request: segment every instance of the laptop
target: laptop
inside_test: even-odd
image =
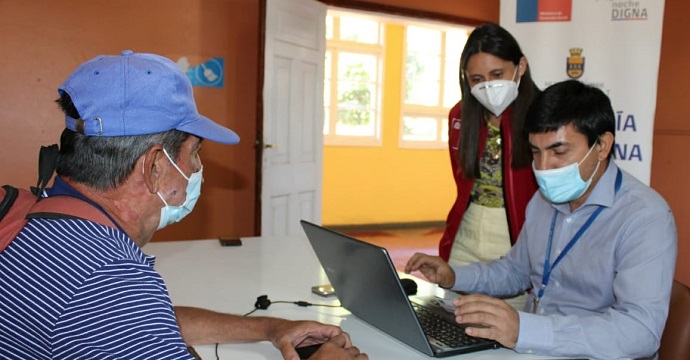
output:
[[[362,320],[411,347],[431,357],[443,357],[489,349],[494,349],[500,346],[496,341],[470,337],[464,333],[464,326],[457,324],[452,313],[444,309],[441,298],[415,296],[410,298],[406,295],[394,266],[386,249],[348,236],[301,219],[301,225],[335,292],[343,307]],[[444,335],[437,330],[450,327],[451,335]]]

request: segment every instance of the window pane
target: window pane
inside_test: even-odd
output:
[[[441,139],[442,141],[447,143],[449,140],[449,131],[448,122],[446,118],[440,120],[442,124],[442,128]]]
[[[330,131],[330,109],[327,107],[325,107],[324,110],[324,118],[323,133],[324,135],[328,135]]]
[[[405,72],[405,104],[412,104],[430,106],[438,106],[442,103],[440,98],[441,74],[441,32],[436,30],[409,26],[406,33],[407,42],[406,47],[407,51],[406,55]]]
[[[374,113],[372,107],[375,85],[360,82],[340,81],[338,84],[338,119],[336,127],[336,135],[363,135],[370,136],[374,135],[374,126],[375,122]]]
[[[329,15],[327,15],[326,18],[326,39],[333,39],[333,16]]]
[[[468,36],[468,32],[463,30],[450,30],[446,32],[446,47],[444,91],[443,107],[451,107],[459,101],[461,100],[461,96],[459,82],[459,65],[461,53],[465,45]]]
[[[361,118],[356,112],[361,111],[365,111],[369,109],[372,102],[372,88],[365,83],[342,81],[338,82],[338,107],[339,111],[350,111],[353,113],[348,118],[356,122],[362,122],[362,121],[355,120]]]
[[[325,55],[324,70],[324,115],[323,134],[328,135],[330,131],[330,120],[331,102],[331,87],[333,86],[331,81],[332,61],[332,52],[329,50],[327,50]]]
[[[411,148],[446,148],[448,141],[448,131],[447,116],[449,108],[455,105],[460,100],[459,73],[459,66],[460,56],[465,44],[470,28],[461,27],[454,29],[447,28],[442,30],[422,27],[408,26],[406,30],[406,37],[404,100],[402,111],[401,130],[401,146]]]
[[[372,44],[379,44],[379,23],[376,21],[362,18],[342,16],[340,19],[340,39]]]
[[[332,52],[329,50],[327,50],[325,55],[324,72],[324,104],[326,107],[330,106],[331,88],[332,84],[331,83],[332,61]]]
[[[340,52],[338,56],[338,119],[335,130],[336,135],[365,136],[374,136],[376,121],[374,112],[377,88],[376,79],[377,58],[373,55],[359,54]]]
[[[345,136],[375,136],[375,129],[374,112],[360,109],[356,111],[356,118],[353,122],[353,111],[349,109],[338,110],[338,121],[336,125],[335,134]]]
[[[461,96],[459,80],[459,72],[457,64],[451,64],[450,62],[446,62],[444,85],[444,93],[443,106],[448,108],[451,107],[461,100]]]
[[[331,84],[330,80],[325,80],[324,83],[324,106],[329,107],[330,107],[331,89]]]
[[[435,106],[439,105],[439,81],[436,81],[406,80],[406,97],[405,102],[408,104],[413,104],[429,106]]]
[[[328,145],[355,145],[360,146],[379,145],[380,123],[381,74],[383,46],[382,48],[384,27],[378,20],[354,14],[349,15],[336,11],[329,11],[331,19],[327,19],[327,30],[333,36],[327,40],[327,48],[324,84],[327,88],[324,92],[324,106],[328,111],[324,116],[324,142]]]
[[[330,50],[327,50],[325,54],[324,73],[324,78],[330,80],[331,76],[332,68],[332,54]]]
[[[440,58],[436,57],[420,56],[408,56],[408,60],[406,66],[405,103],[431,106],[435,106],[439,105],[440,69]]]
[[[375,90],[375,85],[363,82],[356,82],[343,80],[338,83],[338,109],[358,109],[365,110],[373,107],[372,105],[373,101],[373,97]]]
[[[467,31],[450,30],[446,32],[446,57],[458,64],[463,49],[467,40],[468,35]]]
[[[406,30],[407,51],[414,53],[423,53],[436,55],[440,55],[441,51],[441,31],[413,26],[408,26]]]
[[[415,54],[409,54],[408,52],[406,68],[406,76],[410,79],[437,80],[436,81],[440,80],[440,65],[441,61],[439,56],[434,56]]]
[[[408,141],[437,141],[438,122],[435,118],[425,117],[411,117],[405,116],[403,119],[403,140]]]
[[[344,52],[340,52],[338,55],[338,76],[339,80],[352,80],[365,81],[367,82],[376,80],[377,58],[373,55],[360,54]]]

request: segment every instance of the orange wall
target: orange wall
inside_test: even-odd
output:
[[[116,54],[125,49],[141,52],[154,52],[176,60],[182,56],[188,56],[193,66],[212,57],[225,58],[225,86],[221,88],[194,88],[200,112],[215,120],[236,130],[242,138],[240,145],[230,147],[206,142],[202,151],[205,168],[203,194],[194,212],[182,223],[172,225],[157,234],[155,239],[184,239],[213,237],[220,234],[253,235],[255,182],[253,141],[256,131],[257,52],[259,19],[259,0],[74,0],[70,1],[38,0],[1,0],[0,5],[0,118],[2,129],[0,133],[0,182],[27,187],[36,183],[38,146],[58,142],[64,123],[61,113],[53,102],[57,95],[57,88],[78,64],[99,54]]]
[[[687,38],[687,23],[686,14],[690,13],[690,2],[666,0],[665,4],[663,29],[654,131],[653,156],[650,185],[658,191],[669,203],[674,213],[678,230],[679,246],[679,254],[676,269],[676,278],[686,284],[690,285],[690,212],[690,188],[688,184],[690,177],[690,161],[687,156],[690,152],[690,123],[685,112],[690,98],[688,87],[690,80],[690,67],[687,60],[690,56],[690,42]]]

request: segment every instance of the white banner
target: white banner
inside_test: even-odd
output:
[[[541,90],[558,81],[575,79],[602,89],[610,97],[616,117],[616,142],[613,154],[618,165],[645,183],[649,185],[651,168],[653,131],[664,6],[664,0],[501,0],[500,22],[518,41],[529,62],[534,80]]]

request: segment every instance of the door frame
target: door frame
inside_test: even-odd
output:
[[[256,114],[256,132],[254,140],[255,154],[255,182],[254,231],[256,235],[261,235],[263,186],[263,174],[264,130],[264,87],[266,18],[267,0],[260,0],[259,9],[259,21],[257,71]],[[452,24],[478,26],[487,22],[480,20],[448,14],[381,4],[368,1],[356,0],[312,0],[325,4],[330,8],[334,7],[376,13],[426,20],[446,22]]]

